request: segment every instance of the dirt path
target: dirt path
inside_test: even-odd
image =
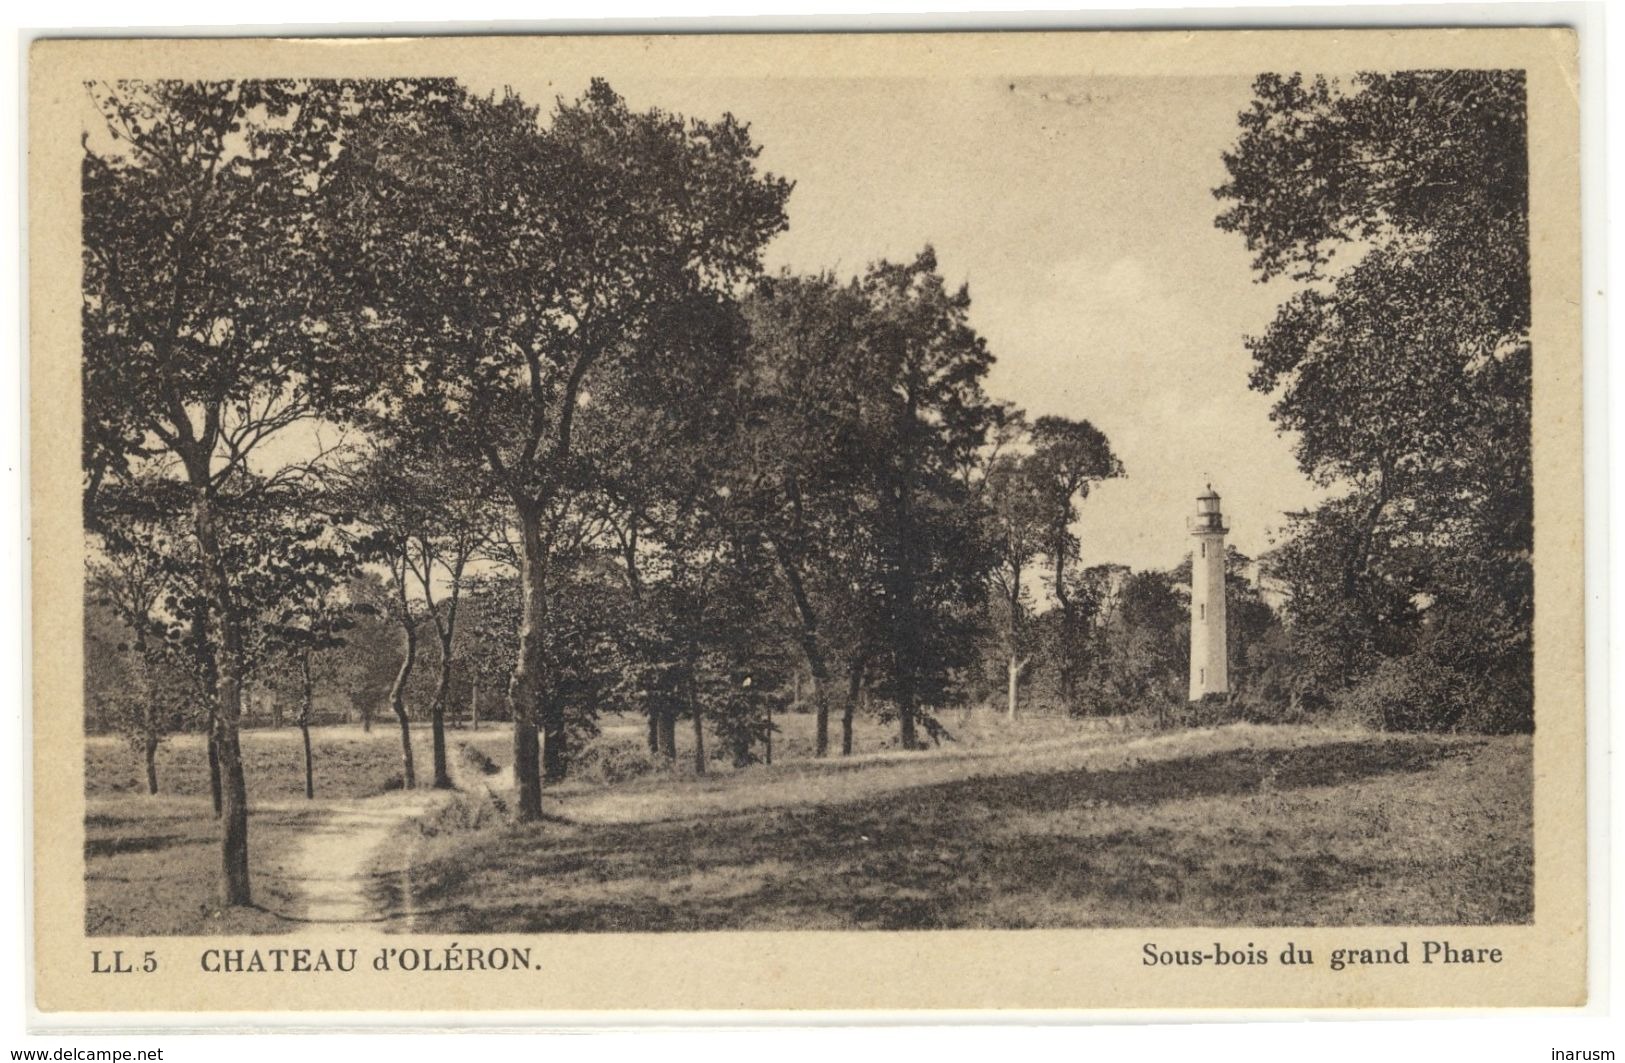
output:
[[[423,789],[363,799],[339,800],[326,805],[329,813],[319,824],[302,831],[284,867],[288,890],[297,905],[297,915],[290,916],[302,922],[323,924],[328,929],[378,924],[394,918],[405,918],[410,926],[412,915],[410,902],[403,914],[382,912],[370,898],[378,874],[401,874],[409,902],[412,847],[402,845],[398,853],[387,852],[398,829],[411,820],[423,816],[450,797],[446,792]]]

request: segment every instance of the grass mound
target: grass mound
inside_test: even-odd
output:
[[[598,739],[589,743],[576,754],[571,766],[571,776],[578,781],[596,785],[611,785],[652,774],[662,769],[662,763],[643,749],[613,740]]]
[[[484,776],[495,775],[501,770],[497,763],[487,754],[477,747],[466,742],[461,742],[458,748],[458,758],[462,765],[474,774]]]
[[[479,787],[473,791],[457,791],[429,813],[414,820],[413,828],[422,838],[468,834],[486,830],[505,821],[507,805],[501,796],[487,787]]]

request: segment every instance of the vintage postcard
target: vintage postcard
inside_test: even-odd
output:
[[[38,40],[29,51],[34,993],[41,1014],[367,1012],[411,1014],[1582,1005],[1587,1000],[1578,83],[1575,35],[1563,29]]]

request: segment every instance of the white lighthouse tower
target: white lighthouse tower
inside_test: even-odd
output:
[[[1225,527],[1220,510],[1220,497],[1209,484],[1205,493],[1198,497],[1198,513],[1190,525],[1191,533],[1198,542],[1192,553],[1191,584],[1190,672],[1189,699],[1196,702],[1208,695],[1228,693],[1225,560]]]

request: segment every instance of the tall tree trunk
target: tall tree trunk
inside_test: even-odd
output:
[[[561,782],[568,774],[569,753],[562,696],[551,690],[543,696],[542,708],[542,744],[543,778],[545,782]]]
[[[815,678],[813,682],[813,691],[815,710],[815,756],[821,758],[828,755],[829,740],[830,710],[827,691],[823,682]]]
[[[218,712],[211,706],[207,721],[206,746],[210,780],[210,790],[214,817],[220,819],[223,815],[223,785],[218,744],[216,739]]]
[[[850,756],[853,750],[853,739],[854,719],[859,700],[864,676],[867,670],[867,654],[859,654],[853,658],[849,666],[847,687],[842,715],[842,756]]]
[[[311,650],[307,646],[301,655],[301,706],[298,721],[303,745],[305,790],[307,799],[314,799],[313,773],[313,757],[310,733],[313,705],[313,688],[311,670]]]
[[[396,699],[392,705],[401,732],[403,788],[411,790],[416,788],[415,765],[411,739],[410,722],[402,699]]]
[[[245,776],[236,716],[223,711],[219,720],[218,748],[222,771],[222,865],[223,877],[222,900],[227,906],[248,906],[252,901],[249,871],[248,807]],[[232,673],[236,671],[229,663],[222,670],[222,684],[233,682]],[[222,698],[227,704],[237,699],[234,691]],[[240,642],[238,650],[229,656],[240,656]]]
[[[301,720],[300,727],[303,747],[304,761],[305,789],[307,799],[313,799],[314,795],[313,772],[313,754],[309,723]]]
[[[894,654],[895,681],[894,686],[902,749],[911,751],[918,748],[916,725],[917,697],[917,677],[923,645],[916,607],[913,523],[907,501],[909,493],[906,486],[902,491],[900,527],[905,529],[900,545],[900,563],[897,577],[892,636],[901,652]]]
[[[669,698],[662,697],[657,706],[659,729],[659,755],[674,766],[677,758],[676,735],[677,710],[675,706]]]
[[[697,776],[706,774],[706,761],[702,713],[692,677],[687,680],[688,699],[693,723],[694,747],[694,765]]]
[[[642,585],[638,562],[638,545],[639,523],[636,510],[628,512],[626,521],[619,533],[624,571],[632,606],[631,628],[635,630],[641,621],[642,603]],[[650,756],[675,760],[675,744],[667,699],[653,696],[647,703],[647,745]]]
[[[218,679],[217,658],[209,637],[208,603],[200,599],[195,605],[192,619],[194,650],[203,680],[207,712],[206,716],[205,739],[213,813],[217,819],[222,817],[223,796],[219,757],[215,739],[218,710]]]
[[[1369,574],[1374,543],[1375,531],[1381,520],[1390,498],[1391,478],[1388,461],[1384,458],[1379,460],[1377,488],[1374,497],[1369,505],[1361,528],[1357,546],[1347,557],[1344,567],[1343,589],[1345,599],[1351,601],[1356,599],[1360,577]]]
[[[1060,697],[1064,708],[1069,712],[1075,711],[1076,691],[1075,665],[1072,654],[1076,620],[1074,604],[1065,585],[1065,545],[1052,547],[1054,554],[1054,593],[1061,612],[1060,636],[1058,642],[1058,673]],[[1061,534],[1055,538],[1058,543],[1064,544],[1066,527],[1062,526]]]
[[[914,525],[913,489],[915,480],[915,438],[919,425],[917,392],[911,381],[906,390],[905,413],[899,446],[902,468],[897,490],[897,527],[901,533],[898,546],[897,603],[892,619],[901,624],[901,631],[894,630],[893,635],[903,653],[897,655],[896,696],[902,746],[906,751],[918,748],[916,731],[917,681],[924,646],[917,610],[917,574],[920,570],[916,556],[920,540]]]
[[[912,676],[908,676],[899,687],[898,700],[898,712],[900,727],[901,747],[906,750],[915,750],[919,748],[916,725],[917,705]]]
[[[480,688],[477,676],[472,684],[471,695],[471,728],[476,732],[479,728],[479,694]]]
[[[774,537],[772,541],[776,559],[790,589],[798,620],[797,636],[809,668],[815,712],[815,757],[827,757],[829,741],[828,667],[818,631],[817,617],[794,557]],[[797,672],[797,700],[800,700],[800,676]]]
[[[533,506],[521,505],[517,513],[521,527],[522,552],[520,565],[522,605],[517,662],[511,678],[508,695],[514,734],[514,773],[516,793],[516,817],[521,823],[540,820],[542,813],[539,736],[536,717],[544,663],[543,640],[547,618],[545,591],[546,562],[540,524],[540,511]]]
[[[1018,687],[1021,664],[1016,657],[1012,656],[1007,663],[1007,718],[1012,721],[1017,717],[1018,701]]]
[[[914,528],[912,503],[913,457],[911,440],[916,422],[915,394],[911,388],[908,392],[903,441],[899,446],[904,466],[895,487],[895,518],[897,562],[891,581],[890,636],[896,649],[893,655],[894,685],[902,748],[913,751],[918,748],[916,727],[918,674],[924,649],[917,610],[917,575],[916,552],[919,542]]]
[[[433,588],[434,556],[429,540],[419,537],[419,544],[422,551],[423,568],[419,574],[424,600],[438,638],[439,658],[435,688],[431,704],[431,750],[433,785],[435,789],[449,790],[453,788],[448,761],[445,729],[449,704],[457,621],[463,574],[471,549],[464,540],[456,546],[448,569],[451,582],[450,595],[437,604]]]
[[[402,624],[405,635],[405,647],[402,661],[390,691],[390,705],[400,727],[402,744],[403,788],[414,789],[416,784],[414,760],[411,739],[410,723],[405,702],[405,689],[414,666],[417,649],[417,635],[415,623],[411,619],[403,585],[400,589],[402,609]]]
[[[206,486],[209,474],[206,462],[201,469],[188,468],[196,489],[193,507],[194,534],[200,551],[207,588],[214,605],[219,650],[216,660],[218,671],[215,743],[222,779],[222,902],[229,907],[249,905],[252,901],[249,871],[248,806],[239,732],[242,713],[242,682],[245,670],[242,623],[228,577],[216,528],[212,502]]]
[[[454,633],[450,628],[439,634],[441,654],[436,687],[431,713],[433,776],[433,788],[438,789],[451,789],[453,785],[449,774],[445,730],[445,718],[450,686],[452,662],[451,657]]]
[[[140,721],[145,770],[149,796],[157,796],[158,784],[155,755],[159,740],[158,712],[151,679],[152,670],[145,630],[147,618],[143,616],[132,618],[135,634],[135,645],[139,667],[139,684],[138,695],[141,704]]]
[[[148,792],[150,796],[156,796],[159,790],[155,756],[159,742],[156,734],[149,731],[144,740],[144,757]]]
[[[1022,643],[1023,623],[1024,615],[1021,602],[1022,582],[1022,564],[1013,561],[1010,566],[1009,592],[1006,605],[1009,611],[1009,655],[1007,663],[1007,718],[1013,722],[1017,715],[1019,694],[1019,680],[1022,663],[1017,656]]]

